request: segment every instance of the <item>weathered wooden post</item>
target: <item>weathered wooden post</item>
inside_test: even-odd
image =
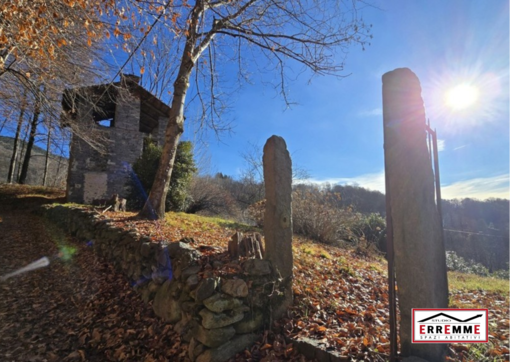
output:
[[[271,261],[273,266],[283,279],[282,284],[284,291],[282,296],[272,306],[272,316],[274,320],[281,318],[292,303],[293,256],[292,251],[292,214],[291,209],[292,187],[292,166],[290,156],[283,138],[276,136],[272,136],[267,141],[264,147],[263,161],[266,204],[264,220],[265,248],[265,258]]]
[[[384,142],[387,200],[387,211],[392,224],[387,226],[393,231],[393,245],[401,320],[399,332],[403,356],[416,356],[431,361],[443,361],[446,353],[446,344],[412,344],[411,308],[448,308],[448,290],[444,244],[441,224],[434,196],[434,178],[426,142],[426,123],[420,83],[417,77],[410,69],[402,68],[383,74],[383,94]]]

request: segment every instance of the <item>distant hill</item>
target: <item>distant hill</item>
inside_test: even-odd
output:
[[[38,146],[34,145],[32,151],[30,163],[27,178],[27,184],[34,185],[42,185],[43,179],[46,151]],[[49,164],[49,170],[47,186],[64,187],[67,175],[68,159],[57,155],[51,154]],[[0,136],[0,183],[7,183],[7,176],[15,138]],[[15,175],[17,175],[23,159],[26,145],[23,141],[20,141],[18,156],[18,160],[16,166]],[[24,153],[19,157],[21,151]]]

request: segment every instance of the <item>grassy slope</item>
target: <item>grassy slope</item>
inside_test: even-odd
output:
[[[386,263],[384,258],[368,254],[361,250],[347,250],[319,244],[298,236],[294,240],[295,280],[294,284],[295,304],[291,312],[292,318],[281,322],[282,333],[296,336],[301,335],[323,340],[343,354],[363,354],[367,356],[388,352],[388,321],[386,275]],[[474,344],[469,346],[451,345],[455,354],[452,360],[472,359],[498,361],[508,357],[508,322],[509,288],[508,281],[465,274],[450,272],[450,306],[457,308],[489,308],[491,343],[482,346]],[[104,216],[112,219],[120,226],[134,229],[157,240],[179,240],[184,237],[195,238],[194,246],[207,245],[220,247],[224,254],[228,241],[235,231],[261,231],[227,220],[177,213],[168,213],[165,222],[138,220],[133,212],[119,213],[107,212]],[[40,188],[0,186],[0,200],[7,195],[11,198],[40,196],[49,197],[62,196],[58,191]]]

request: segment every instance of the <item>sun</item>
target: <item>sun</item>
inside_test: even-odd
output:
[[[478,100],[479,92],[477,88],[469,84],[464,83],[456,86],[448,91],[446,94],[446,104],[453,110],[463,110],[475,104]]]

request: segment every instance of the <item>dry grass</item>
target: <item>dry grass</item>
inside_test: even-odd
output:
[[[7,199],[14,199],[34,197],[38,197],[55,198],[55,199],[65,197],[65,190],[58,188],[38,186],[25,185],[13,184],[0,184],[0,199],[4,200]]]
[[[456,272],[448,272],[449,291],[478,291],[495,292],[504,295],[508,295],[510,291],[509,281],[507,280],[491,277],[480,276],[473,274],[467,274]]]

